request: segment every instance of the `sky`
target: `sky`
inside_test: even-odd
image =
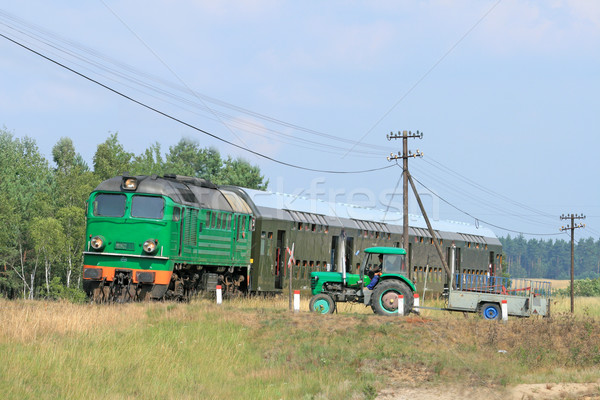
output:
[[[492,229],[499,236],[570,240],[560,228],[570,222],[559,219],[562,214],[586,215],[585,228],[575,230],[576,238],[600,238],[599,132],[600,118],[600,2],[589,0],[527,1],[523,0],[341,1],[124,1],[104,0],[80,2],[30,0],[26,2],[3,2],[0,12],[0,96],[0,125],[17,137],[32,137],[50,161],[52,148],[61,137],[69,137],[91,167],[96,147],[115,131],[126,150],[140,155],[150,144],[159,143],[164,153],[183,138],[195,139],[203,146],[217,148],[223,156],[241,157],[260,168],[273,191],[393,211],[401,210],[401,168],[385,158],[402,150],[402,140],[388,140],[385,135],[406,131],[424,133],[422,138],[409,139],[409,150],[423,152],[423,158],[410,158],[409,167],[431,218],[464,222]],[[418,205],[411,195],[410,213],[419,214]]]

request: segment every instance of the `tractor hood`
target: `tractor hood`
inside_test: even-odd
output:
[[[323,283],[343,283],[343,277],[342,273],[338,272],[311,272],[311,288],[313,295],[316,294],[321,293]],[[356,274],[350,274],[346,273],[346,285],[350,287],[358,287],[359,285],[360,275]],[[367,281],[370,280],[366,276]]]

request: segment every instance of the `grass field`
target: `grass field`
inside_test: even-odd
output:
[[[558,298],[552,305],[552,318],[510,319],[507,324],[485,321],[473,315],[426,310],[422,315],[393,318],[379,317],[363,306],[342,304],[335,315],[317,315],[307,312],[308,300],[303,300],[301,313],[289,313],[287,298],[273,299],[237,299],[218,306],[210,300],[197,300],[187,304],[163,303],[100,305],[0,300],[0,397],[4,399],[55,399],[60,398],[159,399],[372,399],[382,389],[396,382],[416,386],[434,386],[457,382],[466,385],[498,388],[519,383],[572,382],[592,382],[600,379],[600,299],[576,299],[576,315],[569,315],[569,299]]]

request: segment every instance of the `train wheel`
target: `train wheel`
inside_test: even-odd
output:
[[[375,286],[371,300],[372,308],[375,314],[389,316],[398,314],[398,295],[404,295],[404,315],[406,315],[412,310],[413,302],[413,294],[411,289],[403,282],[396,280],[385,280],[380,282]]]
[[[311,298],[309,305],[309,311],[324,314],[329,314],[334,312],[336,307],[335,302],[332,297],[326,294],[317,294]]]
[[[484,319],[492,320],[496,320],[500,319],[501,315],[500,307],[497,304],[493,303],[484,303],[481,307],[481,314]]]

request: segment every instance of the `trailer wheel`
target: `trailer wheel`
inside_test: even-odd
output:
[[[375,286],[371,300],[371,305],[374,312],[379,315],[391,316],[398,314],[398,295],[404,295],[404,315],[406,315],[412,310],[413,304],[413,294],[411,289],[403,282],[396,280],[385,280],[380,282]]]
[[[492,320],[496,320],[500,319],[501,315],[501,311],[499,306],[495,303],[484,303],[483,305],[482,303],[480,310],[481,310],[481,314],[484,319]]]
[[[324,314],[329,314],[335,312],[336,304],[332,297],[326,294],[321,293],[316,295],[311,298],[309,305],[309,311]]]

